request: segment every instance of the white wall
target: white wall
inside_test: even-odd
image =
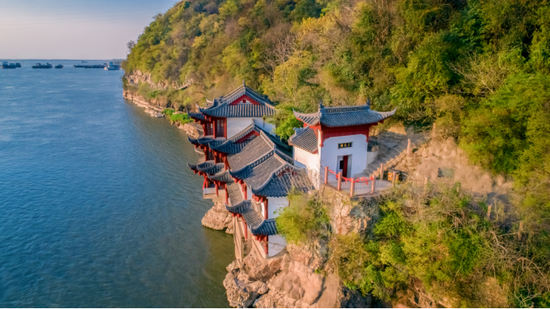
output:
[[[270,134],[275,135],[275,125],[264,121],[263,120],[262,118],[254,118],[253,120],[256,126],[260,127],[261,128],[267,132],[272,133]]]
[[[251,124],[251,118],[227,118],[227,137],[228,139],[234,136],[239,133]]]
[[[320,183],[320,176],[319,153],[313,154],[306,151],[297,147],[293,147],[294,151],[294,164],[301,168],[306,168],[309,176],[314,185],[318,190]]]
[[[274,212],[281,208],[286,207],[289,205],[287,197],[267,197],[268,201],[268,219],[276,218],[277,216]],[[262,215],[263,213],[264,206],[262,202]]]
[[[286,242],[284,238],[279,235],[273,235],[268,237],[268,256],[273,256],[277,254],[285,248],[286,244]]]
[[[348,174],[348,177],[352,177],[356,174],[362,173],[366,169],[367,161],[367,146],[366,135],[354,135],[339,137],[331,137],[324,141],[324,145],[319,152],[320,154],[321,169],[327,166],[334,171],[338,171],[338,156],[351,155],[351,170]],[[346,148],[338,149],[338,143],[353,142],[352,147]]]
[[[259,126],[268,132],[272,132],[274,130],[275,126],[266,122],[264,123],[263,118],[227,118],[227,137],[228,139],[236,135],[242,131],[252,123],[252,120]]]
[[[371,163],[375,161],[378,155],[378,151],[374,152],[368,152],[367,155],[368,156],[367,159],[367,166]]]

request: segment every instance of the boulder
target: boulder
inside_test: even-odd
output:
[[[251,280],[255,280],[266,281],[270,279],[277,273],[280,271],[282,262],[282,257],[274,258],[267,260],[257,257],[257,255],[251,253],[243,259],[244,265],[244,269],[248,275]]]
[[[209,228],[217,230],[225,230],[233,227],[231,214],[225,209],[225,204],[223,203],[216,202],[212,208],[205,214],[201,221],[202,225]]]

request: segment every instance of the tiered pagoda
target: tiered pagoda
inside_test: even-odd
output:
[[[275,111],[270,101],[244,84],[228,95],[214,100],[205,109],[199,109],[199,113],[190,113],[191,118],[201,125],[205,134],[196,139],[189,139],[194,146],[199,157],[198,164],[187,164],[195,173],[204,177],[203,189],[205,196],[214,196],[225,195],[226,209],[234,216],[235,238],[251,239],[258,253],[267,258],[277,254],[286,246],[286,242],[278,233],[275,223],[276,212],[279,208],[288,206],[288,194],[292,188],[305,192],[315,189],[305,170],[294,166],[292,147],[282,141],[273,132],[275,126],[265,123],[264,116],[273,116]],[[239,247],[236,252],[241,251]]]

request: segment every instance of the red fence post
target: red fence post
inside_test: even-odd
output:
[[[324,180],[324,184],[327,185],[328,181],[328,172],[329,174],[328,170],[328,166],[325,166],[325,173]]]
[[[355,183],[354,179],[351,179],[350,195],[350,197],[353,197],[354,195],[355,187]]]
[[[371,175],[372,185],[371,193],[374,193],[375,191],[375,185],[376,179],[373,175],[372,177]]]
[[[341,190],[342,176],[342,172],[339,172],[338,175],[338,179],[337,190],[339,191]]]

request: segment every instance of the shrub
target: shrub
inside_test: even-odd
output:
[[[315,197],[309,198],[307,194],[294,191],[288,197],[290,206],[282,208],[278,211],[278,217],[276,218],[277,228],[281,235],[285,238],[287,242],[296,244],[303,243],[313,239],[327,236],[329,229],[329,218],[325,206]]]
[[[192,120],[188,115],[188,114],[183,113],[179,114],[174,114],[172,113],[169,117],[172,122],[178,122],[181,124],[185,124],[193,121]]]

